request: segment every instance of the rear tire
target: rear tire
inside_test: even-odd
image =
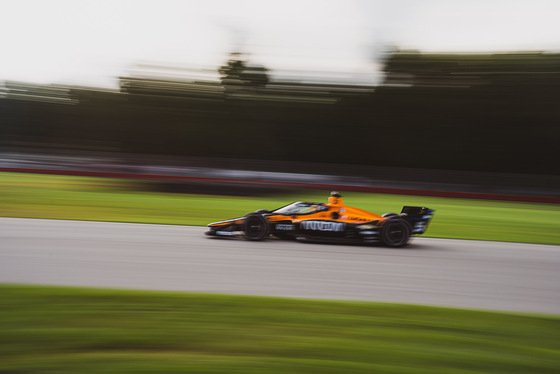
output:
[[[401,247],[405,246],[408,242],[412,230],[410,224],[403,219],[397,218],[392,218],[385,222],[381,229],[380,236],[381,242],[385,245],[391,247]]]
[[[270,226],[268,222],[262,215],[258,214],[253,214],[248,216],[242,226],[243,235],[247,239],[253,241],[257,241],[262,240],[267,237],[270,233]]]

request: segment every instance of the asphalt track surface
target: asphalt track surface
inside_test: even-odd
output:
[[[327,299],[384,301],[496,310],[560,314],[560,246],[422,238],[414,238],[408,247],[400,249],[353,245],[335,245],[273,240],[251,242],[239,239],[208,238],[203,235],[205,227],[197,227],[73,221],[0,218],[0,283],[88,286],[131,289],[164,290]]]

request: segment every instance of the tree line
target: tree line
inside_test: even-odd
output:
[[[24,84],[20,82],[6,82],[0,92],[0,147],[27,151],[68,152],[99,151],[176,156],[218,157],[437,169],[549,174],[559,174],[557,143],[560,131],[560,54],[543,53],[487,54],[423,54],[412,51],[397,51],[386,62],[384,83],[374,88],[353,84],[326,84],[271,80],[265,67],[251,65],[234,54],[219,71],[222,80],[216,81],[153,77],[124,76],[119,79],[120,90],[97,90],[86,87]]]

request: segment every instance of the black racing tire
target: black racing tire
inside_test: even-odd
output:
[[[411,234],[412,229],[410,224],[406,220],[396,217],[388,220],[384,223],[381,229],[380,236],[381,242],[385,245],[391,247],[402,247],[407,244]]]
[[[248,216],[242,226],[242,231],[245,238],[252,241],[258,241],[263,239],[269,236],[270,232],[270,226],[267,220],[260,214],[253,214]]]

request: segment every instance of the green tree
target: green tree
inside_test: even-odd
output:
[[[253,89],[265,87],[269,81],[267,70],[264,66],[249,64],[241,52],[232,52],[226,65],[221,66],[219,70],[222,84],[227,92],[234,92],[246,88],[253,88]]]

